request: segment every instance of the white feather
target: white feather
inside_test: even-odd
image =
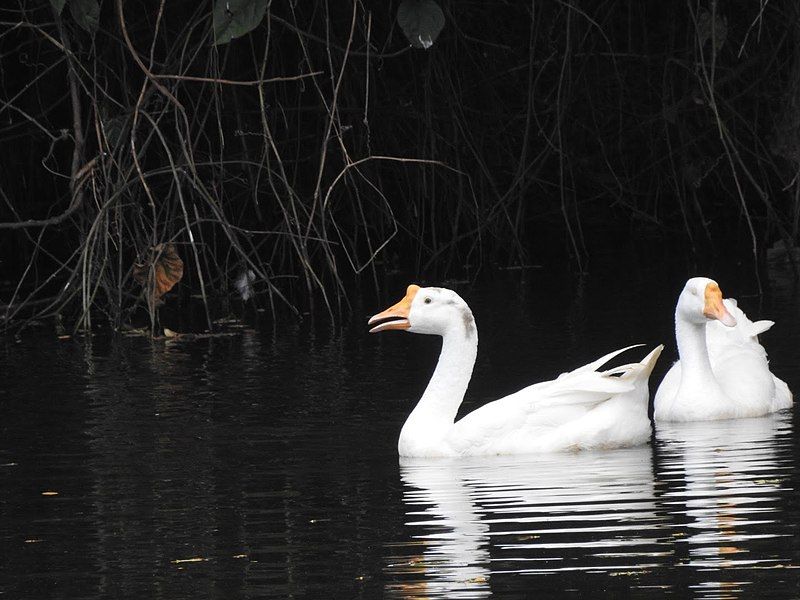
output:
[[[770,372],[766,352],[757,337],[775,324],[767,320],[752,322],[733,299],[724,299],[724,306],[736,321],[735,327],[727,327],[717,320],[705,322],[699,312],[696,326],[690,323],[692,300],[699,294],[691,294],[691,285],[701,286],[716,282],[703,278],[696,278],[688,281],[679,299],[676,311],[676,329],[680,347],[682,336],[688,353],[672,366],[663,379],[655,395],[654,414],[656,421],[684,421],[755,417],[790,407],[794,401],[787,385]],[[692,369],[692,375],[684,380],[683,369]],[[704,366],[703,353],[707,355],[710,368]]]
[[[399,455],[406,457],[421,457],[513,454],[631,446],[647,442],[651,436],[651,425],[648,416],[648,378],[663,347],[658,345],[643,361],[612,368],[606,371],[599,370],[604,364],[633,346],[615,351],[552,380],[535,384],[479,408],[455,423],[455,417],[470,379],[477,351],[477,332],[471,310],[456,293],[446,289],[410,286],[407,296],[400,303],[370,319],[371,324],[389,318],[402,318],[405,325],[391,328],[407,328],[408,332],[439,335],[443,337],[442,349],[437,366],[425,392],[403,426],[398,444]],[[372,331],[386,329],[380,325]]]

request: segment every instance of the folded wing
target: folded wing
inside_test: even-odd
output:
[[[560,428],[569,433],[570,439],[581,434],[572,427],[590,412],[614,399],[629,399],[635,402],[640,413],[636,419],[647,418],[647,380],[663,347],[657,347],[642,362],[629,364],[602,371],[597,369],[618,355],[636,346],[631,346],[610,353],[588,364],[561,375],[554,380],[535,384],[513,394],[480,407],[456,423],[449,440],[459,454],[471,454],[488,445],[496,445],[498,453],[517,451],[513,446],[523,446],[552,435]],[[565,445],[572,442],[562,436]],[[623,419],[627,416],[622,414],[617,417]],[[480,453],[489,453],[484,449]]]

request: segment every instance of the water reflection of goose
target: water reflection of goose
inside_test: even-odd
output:
[[[404,582],[395,591],[402,591],[401,597],[479,598],[490,595],[489,584],[489,525],[481,519],[481,510],[474,500],[475,490],[469,488],[466,464],[460,461],[439,461],[428,459],[407,459],[401,466],[401,477],[405,486],[403,498],[407,508],[407,525],[412,531],[412,537],[421,540],[423,553],[389,567],[394,572],[405,571]]]
[[[415,542],[408,547],[414,556],[401,559],[394,555],[387,571],[399,582],[390,584],[388,591],[393,597],[472,598],[489,595],[492,576],[507,573],[535,574],[604,573],[630,574],[658,566],[664,553],[658,545],[662,518],[655,513],[651,451],[648,446],[614,451],[529,456],[524,458],[496,457],[459,460],[404,459],[401,466],[408,527]]]
[[[675,424],[659,423],[657,430],[657,479],[661,488],[660,505],[677,520],[674,538],[679,566],[690,568],[700,580],[692,587],[713,595],[725,590],[727,594],[735,596],[729,585],[733,573],[738,573],[735,589],[746,587],[749,580],[745,573],[752,569],[781,567],[792,560],[791,547],[776,542],[776,538],[792,536],[780,526],[783,497],[791,492],[785,482],[792,469],[791,456],[780,453],[780,442],[791,434],[790,414],[779,413],[761,418]]]

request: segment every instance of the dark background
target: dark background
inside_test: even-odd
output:
[[[322,307],[332,314],[348,307],[347,285],[355,281],[377,288],[384,275],[398,269],[429,280],[476,275],[481,270],[546,264],[587,272],[609,248],[636,254],[654,242],[674,253],[688,274],[712,260],[762,272],[771,246],[795,244],[800,216],[798,85],[800,81],[800,9],[796,2],[440,2],[446,24],[430,50],[411,48],[397,22],[398,2],[272,2],[254,30],[226,44],[214,45],[211,3],[102,0],[95,26],[86,27],[85,8],[96,0],[68,0],[59,14],[48,1],[17,1],[0,8],[0,299],[4,328],[21,326],[30,318],[57,316],[66,328],[104,323],[120,327],[154,312],[161,299],[145,297],[132,265],[150,266],[153,247],[172,242],[184,263],[183,279],[167,297],[167,308],[181,313],[193,297],[202,303],[203,328],[235,292],[235,280],[250,271],[256,306],[270,313]],[[767,291],[766,279],[753,277],[750,291]],[[242,0],[232,10],[260,3]]]

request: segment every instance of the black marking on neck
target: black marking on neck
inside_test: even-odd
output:
[[[471,311],[466,305],[461,308],[461,314],[465,332],[465,337],[470,338],[476,333],[476,327],[473,315]]]

